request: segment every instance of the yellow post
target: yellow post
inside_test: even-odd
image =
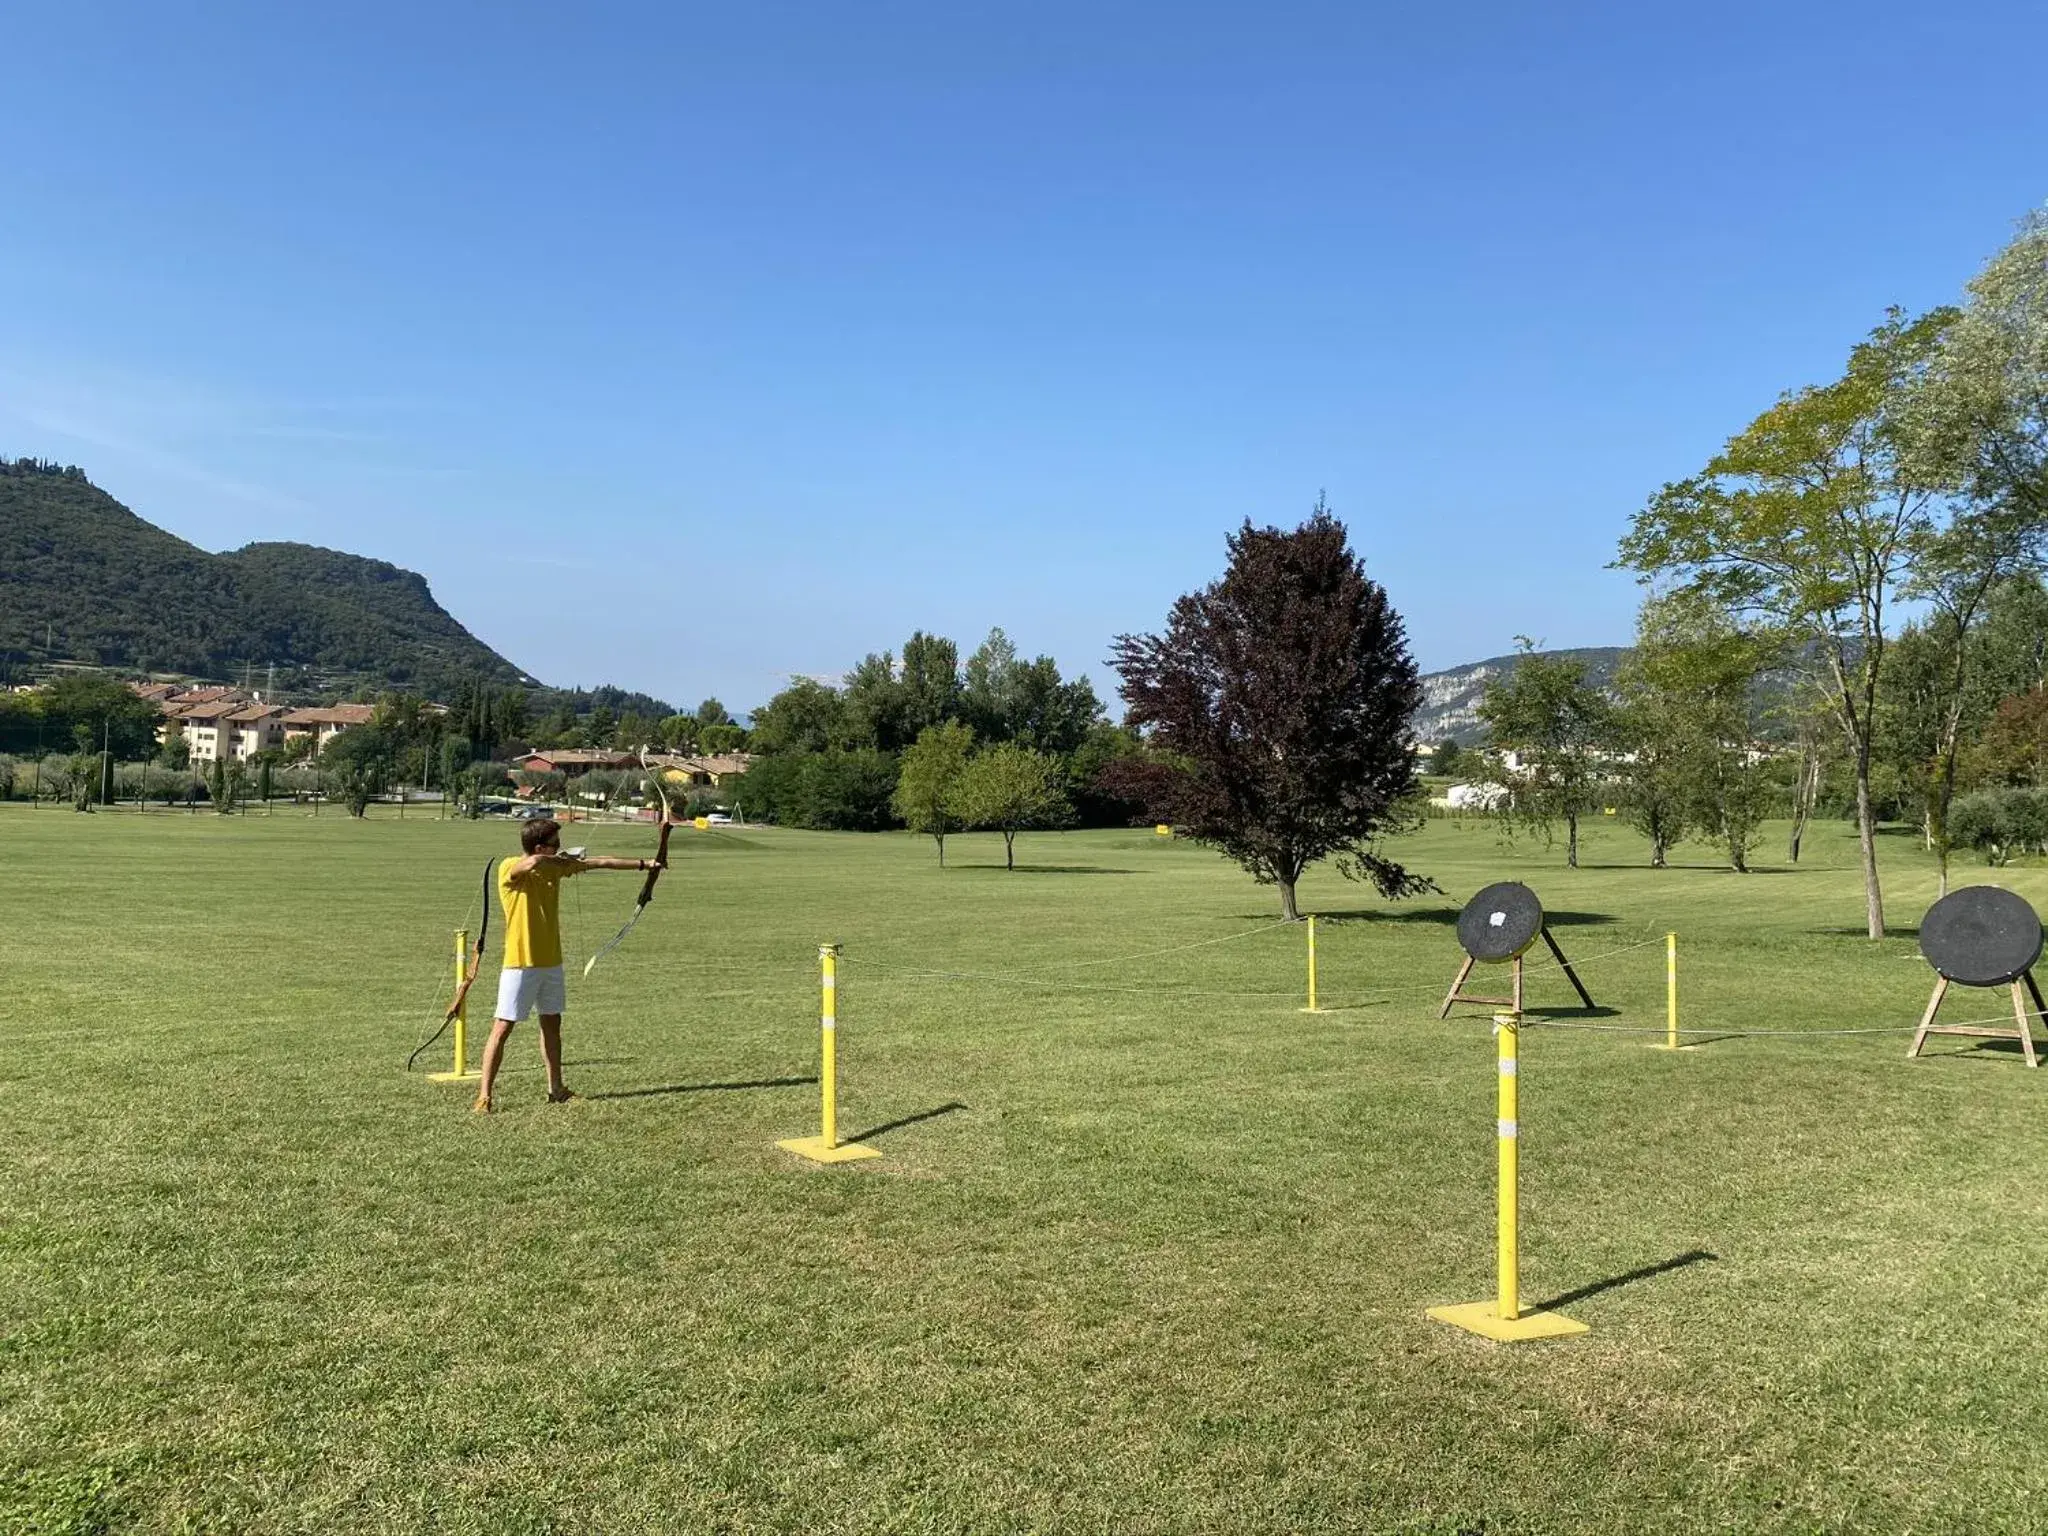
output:
[[[1667,1048],[1678,1049],[1678,1009],[1676,933],[1667,933]]]
[[[840,945],[820,945],[821,983],[821,1130],[818,1136],[779,1140],[777,1146],[820,1163],[837,1163],[881,1156],[876,1150],[859,1143],[840,1145],[837,1135],[836,1098],[836,1058],[838,1005],[837,968]]]
[[[1314,914],[1307,917],[1307,972],[1308,994],[1307,1006],[1302,1011],[1313,1013],[1323,1011],[1318,1007],[1317,988],[1316,922]]]
[[[1550,1311],[1523,1312],[1519,1292],[1519,1012],[1511,1010],[1494,1014],[1497,1050],[1497,1291],[1492,1301],[1427,1308],[1427,1316],[1494,1340],[1504,1342],[1570,1335],[1588,1331],[1587,1325]]]
[[[466,995],[453,1017],[453,1062],[451,1070],[445,1073],[429,1074],[430,1081],[464,1081],[479,1077],[480,1073],[468,1070],[466,1064],[466,1030],[467,1002]],[[454,981],[457,992],[461,991],[467,971],[469,937],[466,930],[457,930],[454,935]]]
[[[1519,1014],[1511,1011],[1494,1015],[1498,1047],[1497,1134],[1497,1317],[1510,1323],[1520,1318],[1518,1251],[1518,1054]]]
[[[838,945],[825,945],[820,948],[821,978],[821,1092],[822,1098],[820,1139],[827,1151],[837,1148],[836,1107],[837,969]]]

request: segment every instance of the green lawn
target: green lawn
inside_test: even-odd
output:
[[[2048,1529],[2047,1080],[2008,1050],[1949,1039],[1911,1065],[1902,1052],[1932,980],[1910,936],[1934,882],[1912,838],[1885,838],[1894,939],[1865,942],[1851,839],[1824,827],[1798,869],[1649,871],[1628,834],[1596,826],[1579,872],[1541,846],[1504,849],[1484,827],[1433,822],[1403,853],[1450,894],[1390,908],[1326,870],[1310,876],[1329,1013],[1301,1013],[1302,930],[1269,925],[1278,902],[1212,854],[1144,832],[1023,837],[1010,875],[996,838],[954,838],[942,872],[926,840],[759,831],[685,832],[647,919],[585,982],[579,963],[628,913],[636,877],[596,874],[569,887],[569,1079],[586,1101],[545,1107],[530,1025],[515,1040],[499,1116],[471,1118],[465,1088],[405,1075],[487,856],[513,843],[503,823],[69,813],[0,806],[0,928],[9,946],[0,1077],[0,1528],[9,1531],[1966,1531]],[[1626,1033],[1530,1029],[1523,1051],[1524,1289],[1593,1325],[1575,1341],[1498,1347],[1425,1319],[1424,1307],[1492,1289],[1494,1048],[1483,1012],[1433,1018],[1458,957],[1448,919],[1472,889],[1503,876],[1535,884],[1612,1026],[1662,1025],[1664,931],[1678,931],[1688,1027],[1779,1030],[1669,1055]],[[773,1146],[816,1129],[816,944],[843,941],[842,1131],[871,1136],[882,1160],[820,1170]],[[630,855],[652,845],[647,829],[604,828],[567,839]],[[1531,975],[1532,1007],[1572,1000],[1555,972]],[[1962,992],[1951,1016],[1997,1013],[2000,995]],[[2001,877],[2048,904],[2048,870]]]

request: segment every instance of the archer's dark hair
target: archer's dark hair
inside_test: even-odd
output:
[[[543,818],[526,822],[522,827],[520,836],[523,851],[529,854],[536,852],[542,845],[559,838],[561,829],[558,823],[552,819]]]

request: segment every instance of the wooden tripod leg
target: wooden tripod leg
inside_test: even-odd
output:
[[[1512,1007],[1518,1017],[1522,1012],[1524,1004],[1524,964],[1521,956],[1516,956],[1513,962],[1513,986]]]
[[[1554,939],[1545,926],[1541,931],[1543,939],[1577,993],[1586,1008],[1591,1009],[1595,1007],[1593,1000]]]
[[[2048,1001],[2044,1001],[2042,992],[2029,968],[2022,977],[2034,1002],[2036,1013],[2048,1017]]]
[[[1446,997],[1439,1014],[1440,1019],[1446,1018],[1453,1004],[1457,999],[1463,984],[1469,976],[1475,964],[1474,959],[1468,955],[1465,959]]]
[[[1946,992],[1949,983],[1946,977],[1938,977],[1933,993],[1908,1052],[1908,1060],[1917,1057]]]
[[[2032,1069],[2039,1065],[2034,1046],[2031,1023],[2026,1011],[2021,983],[2017,979],[2010,986],[2018,1030],[2027,1064]]]

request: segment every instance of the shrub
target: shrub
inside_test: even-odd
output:
[[[1971,847],[1983,853],[1989,865],[2002,866],[2020,854],[2048,849],[2048,792],[2023,788],[1993,788],[1958,797],[1950,809],[1949,834],[1951,847]]]

